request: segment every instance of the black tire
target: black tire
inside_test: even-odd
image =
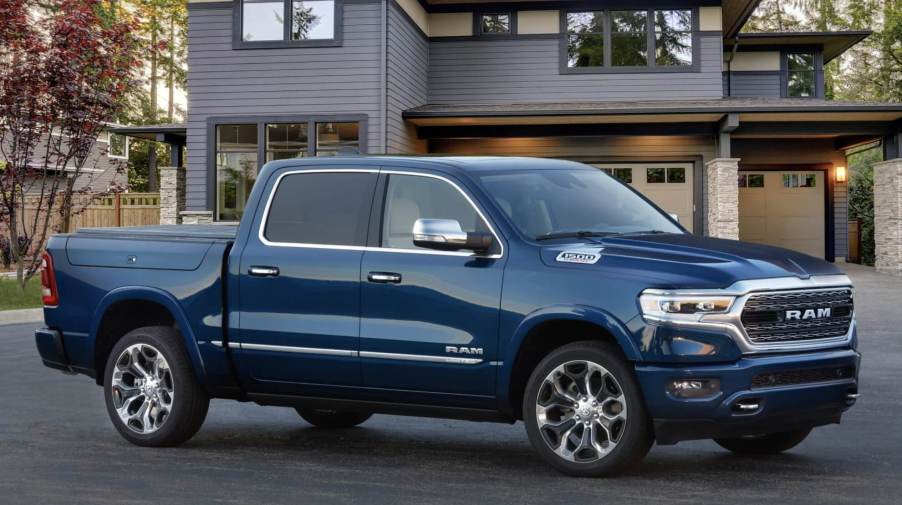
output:
[[[564,474],[580,477],[609,477],[636,468],[649,450],[654,440],[653,434],[640,389],[631,366],[616,346],[607,343],[586,341],[566,345],[553,351],[538,364],[527,382],[523,402],[523,417],[529,439],[533,447],[545,461]],[[557,454],[546,440],[536,415],[540,391],[545,395],[548,389],[543,389],[544,379],[562,365],[579,361],[592,362],[604,368],[615,381],[626,404],[626,418],[616,431],[616,445],[605,455],[594,461],[571,461]],[[577,414],[574,408],[573,417]]]
[[[811,428],[785,432],[773,433],[762,435],[733,438],[721,438],[715,439],[715,442],[724,448],[739,454],[762,455],[769,455],[782,453],[795,447],[805,440],[812,430]]]
[[[190,439],[201,427],[208,411],[209,397],[206,392],[198,383],[183,344],[180,334],[174,328],[163,326],[151,326],[135,329],[127,334],[116,343],[108,357],[104,373],[104,392],[108,414],[115,427],[124,438],[135,445],[153,447],[176,446]],[[171,399],[171,407],[168,414],[156,430],[150,433],[139,433],[128,426],[120,417],[114,404],[113,376],[117,363],[125,350],[136,344],[147,345],[158,351],[168,363],[173,393]]]
[[[317,409],[298,407],[294,410],[306,421],[317,428],[333,429],[350,428],[361,424],[368,420],[372,415],[372,413],[360,412],[339,411],[324,409]]]

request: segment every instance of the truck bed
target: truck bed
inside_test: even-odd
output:
[[[198,225],[168,225],[100,228],[83,228],[77,231],[75,235],[80,236],[91,235],[106,238],[130,238],[147,239],[160,238],[169,240],[174,239],[182,239],[233,240],[237,236],[238,225],[210,224],[200,224]]]

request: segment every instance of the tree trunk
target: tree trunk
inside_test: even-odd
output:
[[[158,25],[156,13],[151,16],[151,59],[150,82],[150,120],[153,124],[157,122],[157,99],[158,63],[159,50],[157,46],[158,42]],[[148,142],[148,155],[147,159],[148,167],[148,192],[157,192],[159,187],[157,175],[156,158],[156,147],[153,141]]]
[[[175,46],[176,42],[175,21],[175,15],[171,15],[169,27],[169,48],[167,77],[168,93],[167,116],[167,122],[172,124],[174,115],[174,96],[175,80],[174,76],[175,64]]]

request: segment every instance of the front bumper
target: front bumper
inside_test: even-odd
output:
[[[857,395],[860,354],[851,348],[800,354],[761,355],[744,357],[733,363],[708,365],[636,365],[636,373],[642,388],[649,414],[654,420],[656,439],[659,444],[672,444],[682,440],[742,436],[800,429],[839,422],[843,412],[853,404]],[[707,399],[683,399],[672,396],[667,390],[668,383],[682,379],[720,379],[720,391]],[[761,385],[761,381],[752,381],[757,377],[774,375],[792,377],[796,382],[783,385]],[[831,378],[830,371],[837,371]]]

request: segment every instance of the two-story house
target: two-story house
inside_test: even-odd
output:
[[[902,272],[902,228],[900,140],[902,104],[852,103],[824,100],[824,65],[866,36],[868,32],[740,34],[757,0],[511,0],[499,3],[474,0],[189,0],[188,121],[181,129],[155,132],[151,126],[140,132],[187,140],[187,167],[164,177],[185,177],[185,221],[238,219],[259,167],[269,160],[350,152],[381,154],[521,155],[572,159],[589,163],[627,182],[674,215],[692,232],[785,246],[831,260],[847,254],[847,182],[845,149],[881,141],[888,161],[878,169],[897,190],[881,209],[896,235],[882,236],[882,260]]]

